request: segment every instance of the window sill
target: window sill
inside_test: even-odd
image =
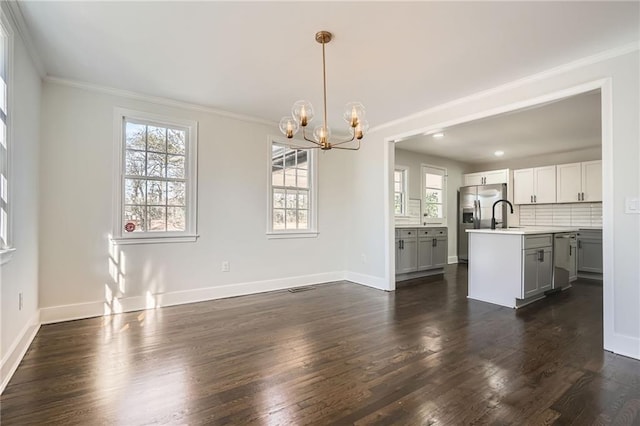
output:
[[[11,261],[13,257],[16,250],[15,248],[7,248],[3,249],[0,249],[0,265],[3,265]]]
[[[112,238],[111,241],[118,245],[152,244],[173,243],[181,243],[196,242],[199,235],[184,235],[182,236],[155,236],[133,237],[124,237]]]
[[[304,238],[316,238],[320,234],[316,231],[307,231],[303,232],[267,232],[267,239],[283,239]]]

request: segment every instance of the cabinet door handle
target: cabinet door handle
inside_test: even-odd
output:
[[[581,197],[580,194],[580,192],[578,192],[577,197],[578,197],[578,201],[580,201]]]
[[[534,195],[534,202],[537,203],[537,195]]]
[[[538,255],[538,261],[543,262],[544,262],[544,250],[539,250]]]
[[[437,239],[434,238],[432,241],[432,246],[435,247],[437,246]]]
[[[569,245],[569,256],[572,256],[572,247],[573,246]]]
[[[578,248],[581,249],[582,247],[582,241],[580,240],[578,240]]]
[[[581,193],[582,199],[583,202],[584,200],[584,192]]]
[[[530,198],[530,202],[533,203],[533,195],[531,195]]]

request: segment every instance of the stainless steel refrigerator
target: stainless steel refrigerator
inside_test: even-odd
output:
[[[459,191],[458,236],[458,258],[459,262],[468,262],[468,235],[465,230],[469,229],[491,228],[492,208],[493,204],[498,200],[507,198],[507,184],[494,184],[492,185],[471,186],[461,187]],[[495,210],[495,214],[497,226],[507,228],[507,203],[500,203]]]

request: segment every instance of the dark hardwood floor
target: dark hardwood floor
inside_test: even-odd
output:
[[[466,299],[466,267],[450,266],[443,280],[408,283],[392,294],[344,282],[318,286],[315,290],[297,293],[284,291],[43,326],[1,398],[1,425],[26,424],[140,425],[145,424],[379,424],[423,425],[510,424],[640,425],[640,362],[602,351],[602,286],[581,280],[572,289],[517,311]]]

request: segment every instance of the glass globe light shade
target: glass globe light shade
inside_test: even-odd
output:
[[[312,121],[314,115],[313,108],[310,102],[302,100],[298,100],[300,101],[295,102],[292,109],[292,116],[300,126],[304,127]]]
[[[367,133],[369,129],[369,124],[367,120],[362,119],[359,122],[356,126],[354,130],[356,139],[361,140],[366,133]]]
[[[322,125],[318,125],[314,130],[313,135],[315,140],[319,143],[327,143],[329,140],[331,136],[331,132],[330,128],[326,128]]]
[[[297,122],[290,116],[286,116],[280,120],[279,127],[282,133],[288,138],[292,138],[299,130],[299,126]]]
[[[346,122],[353,128],[357,127],[358,122],[364,119],[365,115],[365,109],[362,103],[358,102],[350,102],[346,104],[343,117]]]

